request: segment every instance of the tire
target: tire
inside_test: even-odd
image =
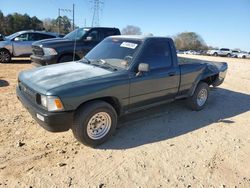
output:
[[[74,120],[72,127],[72,129],[74,136],[77,140],[85,145],[94,147],[103,143],[109,138],[110,138],[115,131],[117,124],[117,114],[114,108],[109,104],[105,102],[101,101],[94,101],[85,104],[78,110],[77,111],[75,115]]]
[[[0,52],[0,63],[10,63],[11,59],[11,55],[9,51],[5,49],[1,49]]]
[[[59,60],[58,63],[70,62],[73,61],[73,56],[71,55],[66,55],[62,56]]]
[[[231,56],[230,52],[228,55],[227,53],[227,57],[231,57]]]
[[[209,94],[209,88],[208,84],[204,82],[200,82],[197,86],[193,95],[187,99],[187,104],[190,109],[196,111],[202,110],[205,106],[206,105]]]
[[[247,57],[243,55],[242,58],[245,59]]]
[[[213,55],[214,56],[218,56],[218,53],[215,52]]]

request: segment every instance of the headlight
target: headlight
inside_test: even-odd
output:
[[[53,55],[57,55],[57,53],[55,49],[51,48],[43,48],[44,55],[47,56]]]
[[[41,95],[41,105],[47,108],[49,112],[50,111],[60,111],[64,110],[64,109],[63,105],[61,101],[58,97],[54,96],[49,96]]]

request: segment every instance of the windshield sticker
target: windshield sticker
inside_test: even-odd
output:
[[[131,49],[135,49],[137,46],[137,44],[128,42],[124,42],[119,46],[121,47],[130,48]]]

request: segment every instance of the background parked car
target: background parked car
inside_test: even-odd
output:
[[[208,50],[207,54],[209,55],[218,56],[224,56],[231,57],[232,55],[232,51],[230,49],[226,48],[222,48],[218,50]]]
[[[62,38],[58,39],[49,39],[36,42],[32,43],[33,55],[30,56],[32,61],[36,66],[44,65],[48,65],[52,64],[65,62],[69,62],[73,60],[78,60],[80,59],[106,37],[116,35],[121,35],[119,28],[99,27],[93,27],[91,28],[87,27],[84,28],[79,28],[71,32]]]
[[[244,58],[242,59],[246,58],[250,58],[250,53],[249,53],[242,51],[239,53],[238,54],[238,58]]]
[[[44,39],[55,38],[59,36],[59,34],[55,33],[39,31],[28,30],[30,31],[21,31],[5,37],[3,37],[3,41],[0,41],[0,62],[3,63],[7,63],[11,61],[11,57],[29,57],[32,53],[32,49],[31,47],[33,42]]]
[[[232,50],[232,57],[238,58],[238,57],[241,52],[242,51],[236,50]]]
[[[184,54],[197,55],[199,54],[195,51],[193,50],[187,50],[189,51],[185,51]]]

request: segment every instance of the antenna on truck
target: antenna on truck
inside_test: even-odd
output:
[[[74,42],[73,55],[73,61],[75,61],[75,55],[76,47],[76,43],[78,32],[78,28],[75,33],[76,33],[74,38]]]

